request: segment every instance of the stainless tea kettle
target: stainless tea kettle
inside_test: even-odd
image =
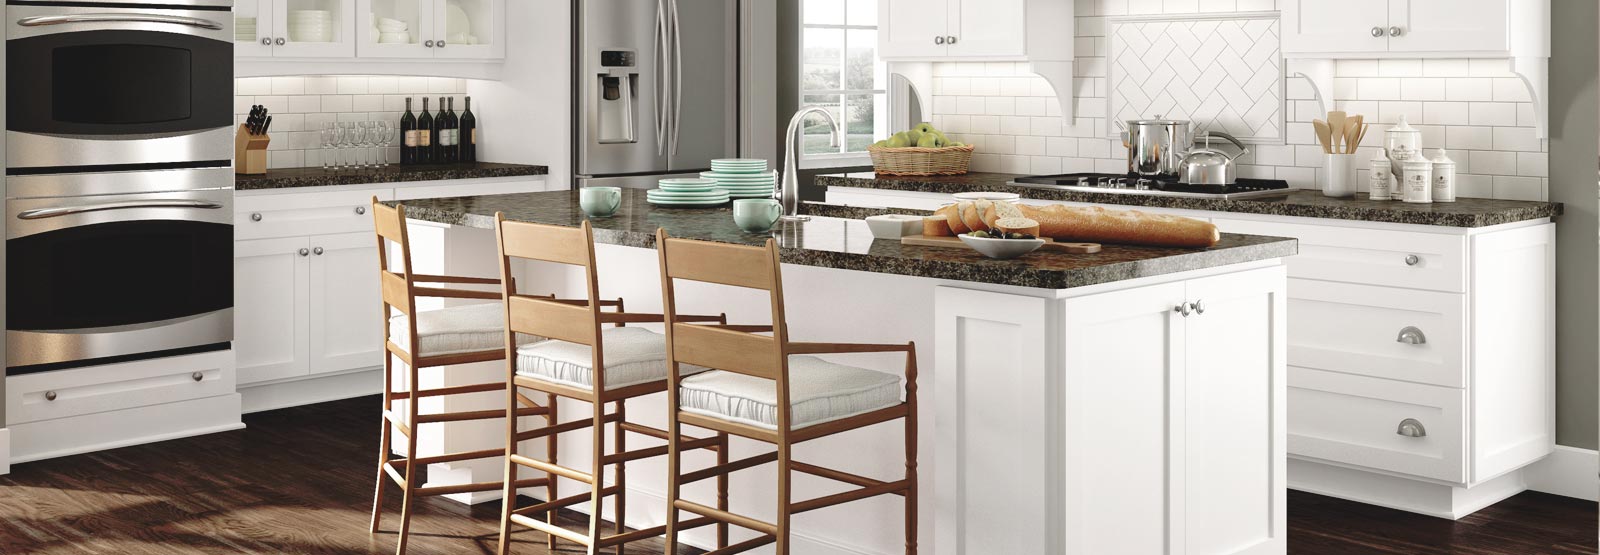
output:
[[[1206,142],[1204,147],[1191,149],[1184,157],[1180,164],[1179,177],[1179,184],[1204,185],[1234,185],[1237,178],[1235,160],[1250,151],[1242,143],[1230,135],[1220,132],[1208,132],[1204,137]],[[1210,147],[1210,139],[1213,136],[1223,137],[1238,147],[1239,152],[1231,157]]]
[[[1188,154],[1195,148],[1190,121],[1167,119],[1158,114],[1155,118],[1123,121],[1115,121],[1123,129],[1121,137],[1127,150],[1129,173],[1148,178],[1183,179],[1183,163]],[[1207,137],[1213,135],[1224,138],[1238,146],[1241,150],[1245,148],[1241,142],[1226,133],[1213,131],[1207,133]],[[1195,163],[1201,163],[1203,159],[1197,159]]]

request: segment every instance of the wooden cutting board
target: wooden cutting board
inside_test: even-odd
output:
[[[902,237],[901,241],[903,245],[956,248],[972,248],[956,237],[915,235]],[[1100,252],[1102,247],[1099,243],[1088,243],[1056,242],[1049,238],[1042,238],[1046,242],[1038,249],[1075,254],[1090,254]]]

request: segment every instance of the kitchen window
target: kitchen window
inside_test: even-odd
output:
[[[808,118],[805,123],[800,161],[803,167],[834,167],[871,165],[865,149],[877,139],[888,135],[888,115],[887,72],[877,53],[878,0],[800,0],[799,91],[801,107],[821,106],[829,110],[845,130],[844,140],[834,140],[826,122],[819,117]]]

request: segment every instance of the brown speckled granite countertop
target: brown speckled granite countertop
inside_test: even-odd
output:
[[[665,227],[672,236],[748,245],[761,245],[769,236],[779,241],[782,263],[941,279],[1051,289],[1062,289],[1290,256],[1297,252],[1297,242],[1292,239],[1224,233],[1221,244],[1209,249],[1167,248],[1105,245],[1101,253],[1082,255],[1038,251],[1014,260],[993,260],[967,249],[907,246],[892,240],[874,240],[864,221],[819,215],[807,222],[786,224],[768,234],[748,234],[735,227],[729,205],[702,209],[660,208],[646,203],[644,190],[624,189],[623,204],[615,216],[591,219],[596,242],[653,249],[657,227]],[[446,224],[493,229],[495,212],[504,212],[510,220],[576,227],[585,219],[571,190],[405,201],[407,217]],[[830,207],[810,205],[808,212],[824,213]],[[864,213],[838,213],[850,217]]]
[[[1555,203],[1466,198],[1450,203],[1415,204],[1391,201],[1369,201],[1364,193],[1350,200],[1327,197],[1314,190],[1296,190],[1285,196],[1234,200],[1217,200],[1109,193],[1096,193],[1024,187],[1007,184],[1018,174],[982,173],[975,172],[964,175],[923,177],[878,176],[872,173],[830,174],[817,176],[817,185],[940,193],[954,193],[972,191],[994,191],[1013,192],[1030,199],[1271,215],[1455,227],[1483,227],[1529,220],[1553,218],[1562,214],[1562,204]]]
[[[236,191],[330,186],[410,182],[543,175],[548,174],[548,168],[543,166],[478,162],[480,163],[403,166],[397,164],[382,168],[359,170],[344,170],[326,171],[320,168],[302,168],[274,169],[260,175],[235,175],[235,187]]]

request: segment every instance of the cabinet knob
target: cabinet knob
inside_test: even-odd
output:
[[[1381,27],[1376,26],[1371,29],[1371,34],[1373,37],[1380,38],[1386,35],[1386,31]]]
[[[309,256],[310,252],[309,248],[301,248],[298,250],[298,254],[303,257]]]
[[[320,256],[323,255],[325,251],[322,247],[316,247],[312,250],[313,254]]]
[[[937,36],[935,39],[935,44],[937,45],[941,45],[945,44],[946,38],[943,36]]]
[[[203,381],[204,377],[204,372],[195,372],[191,374],[192,381],[197,382]]]
[[[259,222],[263,220],[263,215],[260,213],[251,213],[250,219],[255,222]]]
[[[44,395],[47,401],[52,401],[56,400],[58,396],[55,391],[47,391]]]
[[[1404,33],[1404,28],[1397,26],[1393,26],[1389,28],[1389,32],[1390,36],[1395,37],[1401,37]]]
[[[357,206],[354,210],[357,215],[363,215],[366,213],[367,209],[365,206]]]
[[[278,38],[273,42],[278,46],[282,46],[286,44],[286,39],[282,38]]]
[[[1189,303],[1180,303],[1173,308],[1174,312],[1180,313],[1182,316],[1187,317],[1191,314],[1192,309],[1192,305]]]
[[[953,36],[948,36],[946,39],[946,44],[953,45],[957,43],[957,37]]]
[[[441,49],[445,47],[446,45],[446,41],[442,40],[440,40],[436,42],[436,47]]]
[[[1400,331],[1396,340],[1397,342],[1409,345],[1419,345],[1427,343],[1425,335],[1419,328],[1412,326],[1407,326]]]
[[[1421,260],[1419,256],[1414,254],[1408,254],[1404,260],[1407,266],[1415,266],[1420,263]]]
[[[1407,437],[1425,437],[1427,434],[1425,427],[1420,421],[1412,418],[1406,418],[1398,424],[1396,434]]]
[[[272,46],[272,39],[269,37],[263,37],[261,40],[261,44],[264,46]]]
[[[436,43],[432,40],[428,40],[423,44],[428,48],[433,48],[435,44]]]
[[[1205,308],[1202,300],[1198,300],[1191,304],[1193,312],[1198,315],[1204,314]]]

